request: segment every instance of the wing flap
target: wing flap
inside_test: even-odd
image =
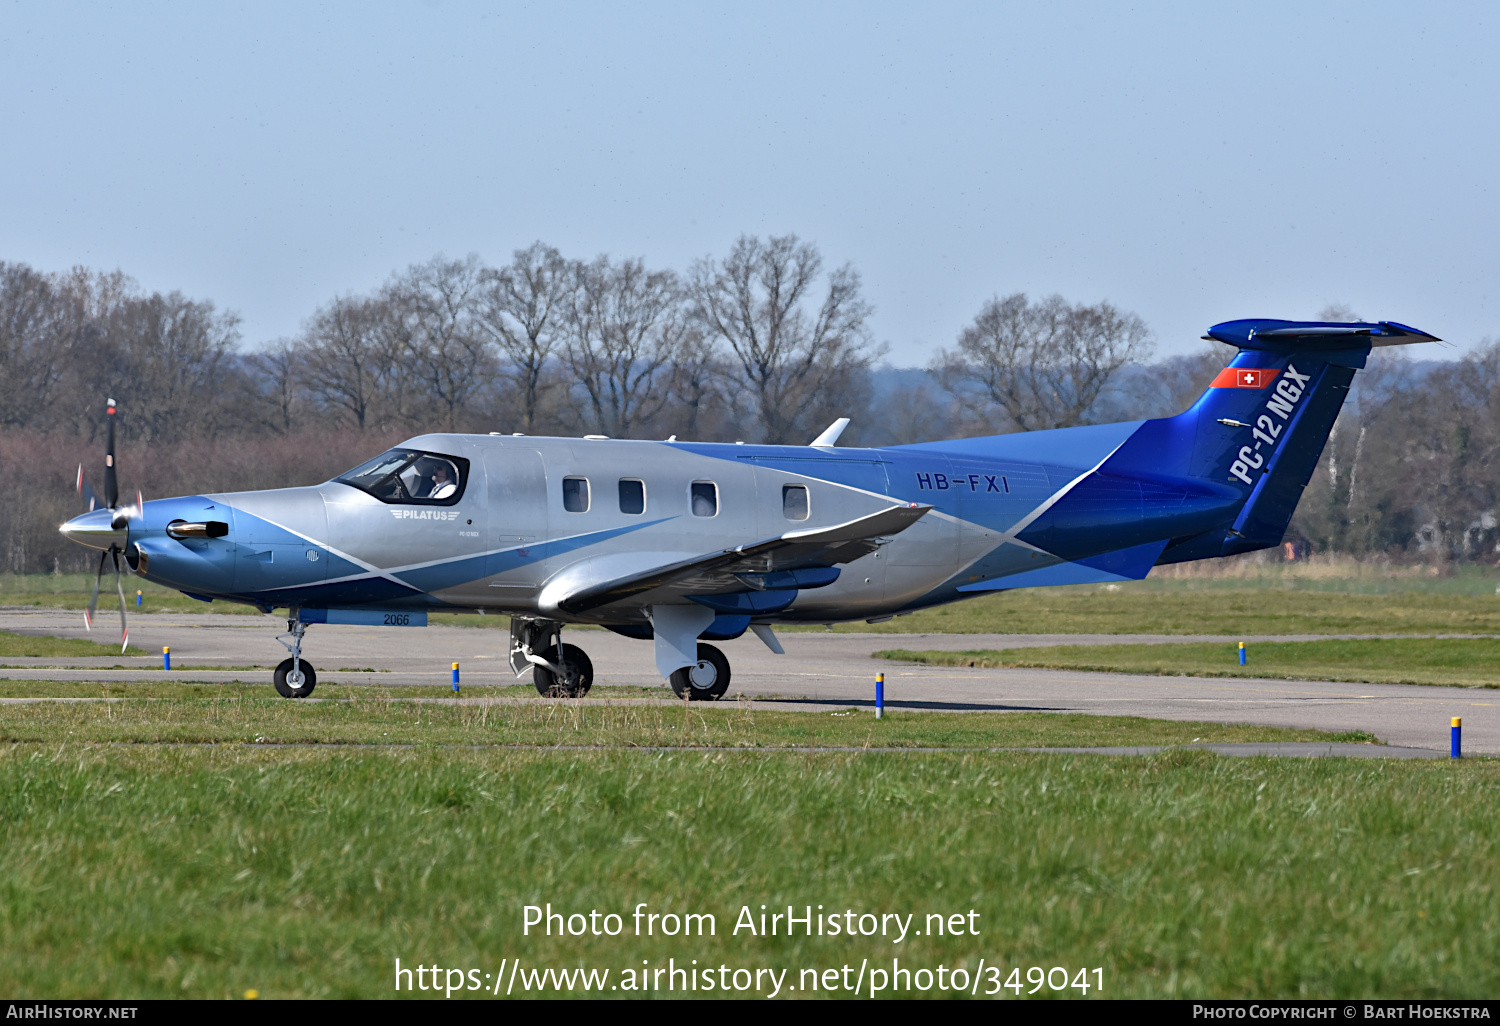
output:
[[[831,527],[792,531],[769,539],[676,562],[581,588],[554,601],[563,612],[577,614],[667,588],[674,596],[746,590],[746,584],[735,574],[757,574],[850,562],[879,548],[889,538],[910,526],[931,510],[931,506],[913,504],[893,507]]]

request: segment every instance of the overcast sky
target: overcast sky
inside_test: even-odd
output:
[[[993,294],[1058,292],[1074,302],[1107,299],[1146,318],[1163,353],[1191,350],[1209,323],[1242,316],[1308,317],[1335,301],[1370,319],[1398,319],[1467,346],[1500,333],[1496,5],[1490,4],[869,4],[459,4],[275,4],[5,3],[0,8],[0,258],[58,271],[74,264],[127,271],[148,289],[178,289],[240,313],[248,346],[289,334],[334,294],[372,289],[395,269],[440,253],[506,261],[513,250],[540,238],[579,258],[608,253],[684,270],[695,257],[724,253],[739,233],[795,233],[818,244],[830,264],[853,262],[877,311],[871,327],[897,365],[925,364]]]

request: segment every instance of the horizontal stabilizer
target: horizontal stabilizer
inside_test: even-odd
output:
[[[1435,336],[1396,322],[1306,322],[1269,319],[1243,319],[1214,325],[1203,338],[1242,348],[1275,352],[1288,352],[1304,349],[1358,348],[1442,341]]]
[[[894,507],[832,527],[794,531],[749,545],[727,549],[599,583],[586,585],[556,600],[556,608],[573,615],[666,588],[665,594],[652,597],[654,602],[716,592],[745,591],[755,588],[736,575],[759,574],[849,562],[876,550],[887,538],[908,528],[933,507],[913,504]]]

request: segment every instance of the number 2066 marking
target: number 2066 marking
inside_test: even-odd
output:
[[[410,614],[385,614],[383,624],[387,626],[410,626]]]

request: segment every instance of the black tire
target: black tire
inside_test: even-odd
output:
[[[573,645],[563,644],[548,649],[541,654],[543,658],[567,671],[562,677],[541,666],[533,666],[534,685],[541,696],[552,698],[583,698],[591,688],[593,679],[593,669],[591,661],[583,650]]]
[[[712,645],[700,643],[697,650],[699,663],[673,672],[669,679],[670,686],[679,698],[686,696],[690,701],[714,701],[722,697],[729,687],[731,672],[728,660],[720,650]]]
[[[277,666],[274,676],[274,686],[279,695],[285,698],[306,698],[312,693],[316,685],[316,673],[314,667],[306,660],[299,660],[299,668],[303,679],[299,684],[290,680],[293,669],[293,660],[289,657]]]

